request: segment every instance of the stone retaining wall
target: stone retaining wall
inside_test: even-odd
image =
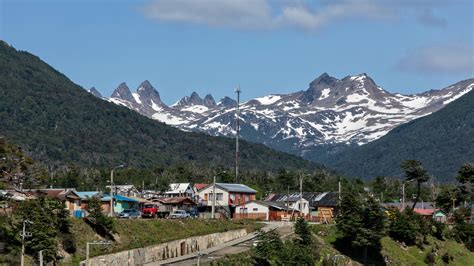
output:
[[[201,236],[197,236],[179,240],[164,243],[151,246],[124,251],[95,257],[89,259],[89,265],[111,266],[134,265],[141,265],[177,257],[191,253],[207,249],[215,246],[247,235],[247,233],[245,229],[236,230],[212,234]],[[85,265],[85,260],[82,264]]]

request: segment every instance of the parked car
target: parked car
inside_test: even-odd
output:
[[[190,214],[184,210],[177,210],[173,212],[169,215],[170,220],[171,219],[181,219],[190,218]]]
[[[195,209],[188,210],[187,212],[190,216],[192,218],[199,218],[199,212],[197,208],[193,208]]]
[[[137,219],[141,217],[141,212],[137,210],[133,209],[126,209],[119,213],[118,217],[120,218]]]
[[[142,212],[142,217],[145,218],[153,218],[157,217],[158,213],[158,205],[154,203],[148,203],[146,204],[145,204],[143,209]]]

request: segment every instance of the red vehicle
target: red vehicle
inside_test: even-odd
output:
[[[145,218],[156,218],[158,215],[159,208],[158,204],[154,203],[146,203],[143,208],[142,213],[142,217]]]

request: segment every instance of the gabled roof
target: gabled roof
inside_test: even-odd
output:
[[[228,192],[247,193],[253,194],[257,193],[257,191],[243,184],[227,183],[216,183],[216,187],[218,187]],[[204,188],[203,189],[207,188],[212,187],[213,184],[209,184]]]
[[[47,197],[56,198],[61,200],[70,199],[80,199],[79,195],[78,195],[74,189],[66,188],[57,188],[55,189],[32,189],[25,191],[24,190],[25,194],[39,195],[43,195]]]
[[[259,204],[263,206],[272,207],[281,210],[286,210],[287,208],[285,203],[283,202],[279,202],[261,201],[253,200],[237,205],[238,206],[242,206],[247,205],[250,203],[254,203]],[[292,210],[292,208],[288,208],[291,210]]]
[[[169,194],[179,194],[186,193],[186,190],[189,188],[191,188],[190,183],[171,183],[169,186],[169,190],[164,193]]]
[[[433,209],[427,209],[415,208],[414,211],[415,213],[425,216],[429,216],[433,215],[433,214],[435,210]]]
[[[337,206],[337,202],[338,198],[337,192],[303,192],[302,195],[303,199],[307,200],[310,206],[314,207],[323,206]],[[300,197],[299,191],[294,193],[275,193],[268,195],[265,199],[265,201],[278,202],[295,202],[299,201]]]
[[[79,191],[75,193],[80,197],[80,198],[84,200],[84,199],[88,199],[94,197],[100,197],[100,191]]]
[[[207,185],[208,187],[208,184],[200,183],[196,183],[198,184],[194,184],[195,189],[198,191],[206,187]]]
[[[417,202],[415,208],[422,209],[434,209],[434,203],[432,202]],[[384,203],[381,205],[388,207],[395,207],[401,209],[402,205],[402,203],[398,202],[394,202],[392,203]],[[413,202],[406,202],[405,205],[407,208],[411,208],[413,206]]]

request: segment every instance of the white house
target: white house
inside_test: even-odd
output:
[[[173,183],[169,185],[169,190],[164,193],[166,198],[167,197],[188,197],[192,199],[194,199],[194,190],[190,183]]]
[[[299,193],[285,194],[281,193],[283,194],[276,194],[271,195],[265,199],[265,201],[270,202],[275,202],[282,203],[286,206],[287,206],[290,211],[293,210],[297,211],[301,210],[303,215],[305,215],[305,216],[310,214],[310,210],[309,201],[300,195]]]
[[[137,197],[141,194],[140,193],[137,188],[133,185],[115,185],[114,188],[115,189],[114,194],[123,196],[128,197]],[[110,186],[106,186],[109,192],[110,190]]]
[[[252,219],[269,220],[270,216],[270,207],[268,203],[257,201],[250,201],[237,206],[235,210],[234,219]]]

